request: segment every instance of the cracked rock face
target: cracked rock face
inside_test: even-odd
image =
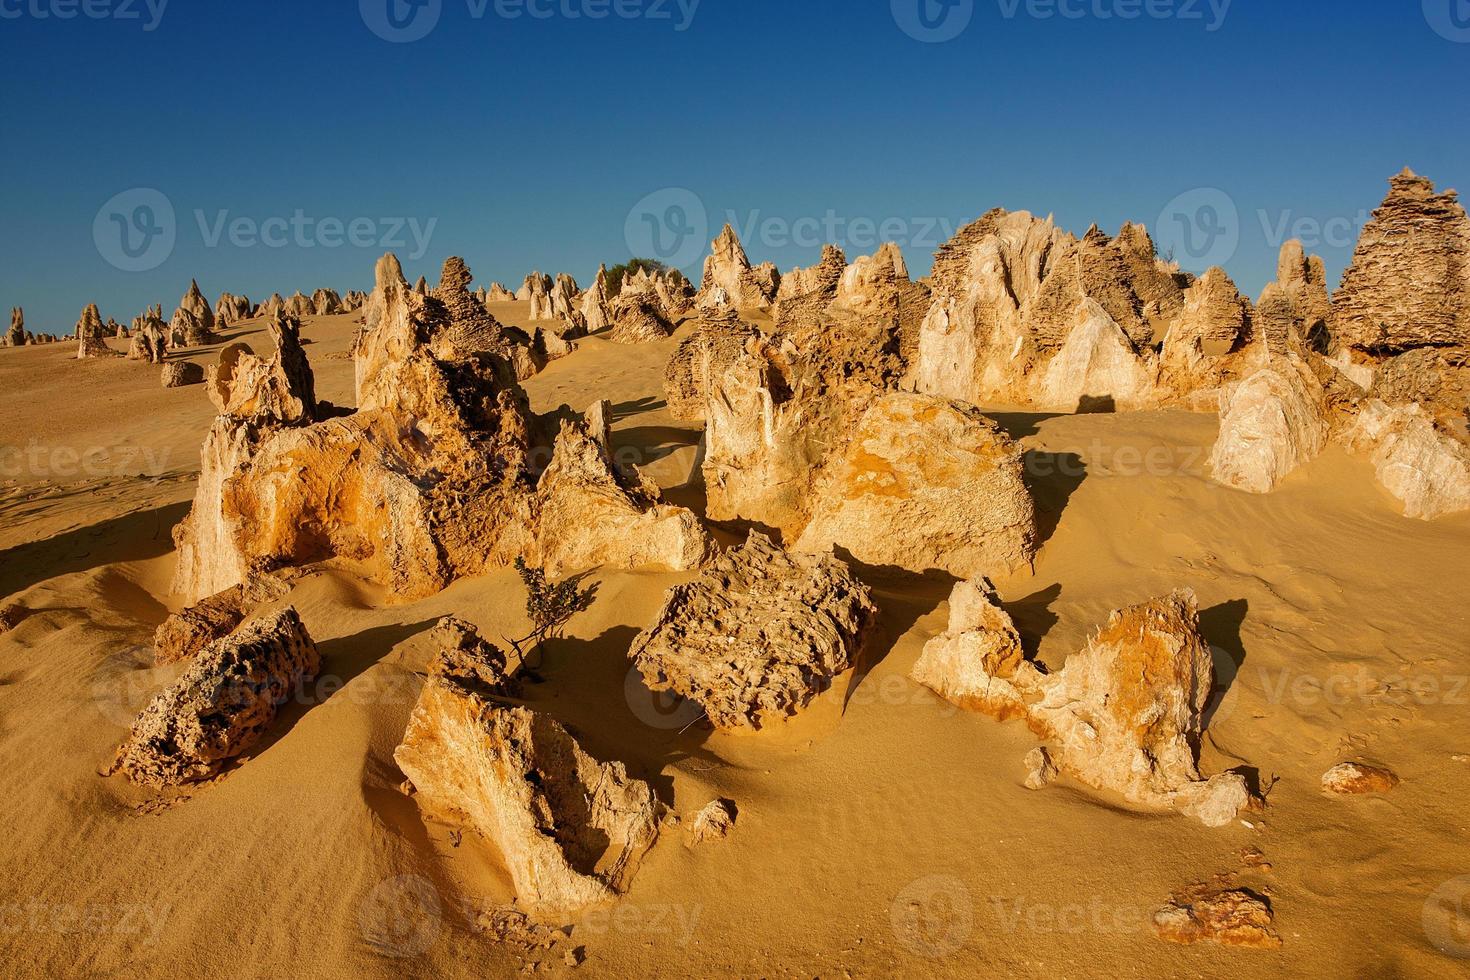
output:
[[[833,555],[810,556],[785,553],[763,535],[753,531],[744,546],[721,554],[693,582],[670,589],[656,622],[637,636],[629,652],[650,691],[672,691],[699,704],[712,723],[719,729],[758,729],[771,720],[793,715],[829,686],[832,679],[850,667],[877,612],[868,589]]]
[[[1300,358],[1290,356],[1279,359],[1222,392],[1220,406],[1220,432],[1210,458],[1213,478],[1222,484],[1255,493],[1267,493],[1276,487],[1292,471],[1315,458],[1326,445],[1329,432],[1325,395],[1320,382]]]
[[[1390,354],[1419,347],[1470,348],[1470,220],[1453,191],[1437,193],[1431,181],[1406,170],[1390,180],[1390,192],[1362,232],[1352,260],[1333,299],[1334,329],[1338,342],[1365,351]]]
[[[1199,633],[1197,606],[1193,591],[1180,590],[1146,603],[1115,611],[1088,641],[1085,649],[1069,658],[1061,671],[1042,680],[1042,699],[1030,707],[1031,723],[1055,743],[1060,766],[1090,786],[1115,790],[1138,802],[1168,804],[1176,792],[1200,780],[1196,761],[1204,711],[1213,681],[1213,662],[1209,648]]]
[[[1470,448],[1418,404],[1389,405],[1378,399],[1369,400],[1343,438],[1346,445],[1352,451],[1368,454],[1385,489],[1402,503],[1405,517],[1429,520],[1470,509]]]
[[[211,778],[230,760],[251,748],[270,727],[280,707],[303,681],[315,677],[321,662],[319,652],[293,607],[250,623],[204,648],[174,684],[157,695],[140,714],[108,773],[120,771],[134,782],[155,787],[171,786]]]
[[[284,582],[268,574],[251,574],[246,582],[215,594],[169,617],[157,628],[154,639],[155,663],[164,664],[192,658],[215,641],[227,636],[243,622],[253,607],[284,597],[288,589]]]
[[[606,432],[596,432],[588,422],[565,421],[554,447],[553,459],[537,485],[542,566],[553,577],[602,565],[618,567],[660,566],[674,570],[699,568],[714,548],[698,517],[687,509],[664,504],[658,486],[635,473],[626,476],[617,472],[609,455]],[[589,414],[605,419],[610,407],[604,401]]]
[[[428,817],[475,831],[497,849],[512,880],[520,906],[534,914],[550,916],[608,901],[627,888],[643,856],[656,840],[664,810],[649,784],[630,777],[621,762],[600,763],[586,754],[564,727],[546,715],[525,708],[502,705],[450,676],[432,676],[424,687],[394,758],[416,790],[419,807]]]
[[[845,451],[828,465],[814,487],[811,519],[795,545],[796,550],[821,552],[840,545],[860,561],[874,565],[894,565],[916,571],[941,569],[963,578],[1006,572],[1029,563],[1035,552],[1036,531],[1034,504],[1023,479],[1022,452],[998,426],[970,405],[925,395],[892,391],[874,401],[861,418]]]
[[[677,346],[666,367],[664,387],[669,411],[674,418],[682,420],[701,420],[705,418],[706,404],[712,386],[744,352],[748,343],[757,338],[758,333],[754,327],[742,321],[733,310],[722,313],[707,313],[696,328]]]

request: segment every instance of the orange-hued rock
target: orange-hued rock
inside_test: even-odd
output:
[[[972,406],[931,396],[892,391],[874,400],[859,420],[845,449],[830,460],[812,490],[811,517],[794,548],[817,553],[838,545],[866,564],[896,566],[920,572],[939,568],[963,579],[1004,572],[1029,564],[1035,552],[1035,508],[1023,477],[1022,452],[998,426]]]
[[[1174,795],[1200,780],[1197,761],[1204,711],[1213,681],[1213,663],[1209,647],[1199,633],[1197,605],[1193,591],[1179,590],[1151,601],[1113,612],[1080,652],[1069,657],[1061,671],[1033,683],[1041,698],[1028,707],[1029,722],[1053,744],[1058,765],[1078,779],[1097,788],[1117,791],[1137,803],[1172,806]]]
[[[1263,899],[1244,890],[1196,886],[1177,895],[1154,915],[1153,924],[1156,934],[1166,941],[1187,945],[1203,942],[1226,946],[1266,949],[1276,949],[1283,944],[1273,925],[1274,918],[1270,905]]]
[[[1387,769],[1354,762],[1344,762],[1336,765],[1323,774],[1321,782],[1324,791],[1336,795],[1354,795],[1372,793],[1388,793],[1401,782],[1396,774]]]
[[[608,313],[611,325],[609,339],[616,342],[632,344],[659,340],[668,337],[673,331],[672,326],[665,317],[655,294],[650,291],[625,291],[612,301]]]
[[[294,608],[289,608],[252,622],[207,646],[173,685],[158,694],[140,714],[107,773],[121,771],[134,782],[155,787],[176,785],[215,777],[227,762],[250,748],[261,738],[301,682],[313,678],[320,667],[320,654]]]
[[[711,722],[719,729],[759,729],[769,721],[794,714],[827,688],[833,678],[850,667],[877,612],[868,590],[842,561],[831,555],[812,556],[786,553],[758,532],[751,532],[745,545],[719,555],[693,582],[670,589],[654,624],[639,633],[628,652],[650,690],[674,692],[700,705]]]
[[[163,664],[192,658],[215,641],[232,633],[256,606],[282,598],[289,590],[283,581],[265,572],[249,575],[246,582],[210,596],[168,617],[154,632],[154,663]]]
[[[520,907],[535,914],[553,916],[610,900],[628,887],[646,850],[656,841],[664,809],[649,785],[629,776],[622,762],[601,763],[588,756],[560,723],[528,708],[503,705],[449,676],[431,676],[422,690],[394,759],[415,789],[417,802],[427,817],[476,831],[496,849],[512,880]]]
[[[5,346],[14,347],[25,346],[28,340],[28,335],[24,326],[24,317],[22,308],[12,308],[10,326],[5,338]]]

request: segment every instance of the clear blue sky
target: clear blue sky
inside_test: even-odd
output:
[[[389,22],[385,0],[170,0],[155,25],[147,0],[0,0],[0,169],[0,306],[24,305],[32,330],[70,330],[86,301],[125,321],[153,301],[171,311],[193,276],[208,293],[364,288],[397,218],[434,226],[423,256],[406,226],[395,245],[410,275],[435,275],[445,255],[463,254],[480,280],[517,284],[530,270],[569,271],[584,283],[597,266],[646,250],[654,220],[670,253],[681,229],[708,239],[728,215],[759,230],[748,252],[786,267],[814,262],[829,223],[851,256],[868,250],[876,225],[897,233],[913,268],[922,273],[943,231],[997,206],[1049,213],[1078,234],[1094,221],[1111,233],[1124,221],[1195,221],[1188,242],[1181,224],[1165,242],[1223,264],[1252,295],[1272,276],[1280,240],[1300,230],[1335,278],[1350,256],[1359,215],[1381,201],[1388,177],[1407,164],[1445,186],[1470,187],[1470,131],[1463,106],[1470,77],[1470,2],[1460,0],[1246,0],[1208,0],[959,0],[953,9],[924,0],[932,29],[954,39],[926,43],[917,0],[701,0],[690,19],[678,0],[421,0],[441,9],[401,7]],[[137,188],[157,190],[175,212],[171,251],[157,210],[140,212]],[[281,224],[297,214],[341,223],[296,234]],[[390,44],[369,26],[388,34],[434,26],[421,40]],[[118,252],[125,231],[139,259]]]

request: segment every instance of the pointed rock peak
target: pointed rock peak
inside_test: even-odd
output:
[[[444,263],[438,290],[451,290],[456,291],[467,289],[473,278],[471,272],[463,258],[451,255]]]
[[[378,289],[383,289],[389,286],[408,286],[401,265],[395,254],[388,252],[378,262],[375,269],[375,281]]]

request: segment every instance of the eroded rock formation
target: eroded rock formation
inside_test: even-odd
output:
[[[24,327],[24,319],[23,310],[19,307],[12,308],[10,326],[5,339],[6,346],[13,347],[25,346],[29,338]]]
[[[873,565],[894,565],[919,571],[939,568],[964,579],[1008,571],[1027,565],[1034,556],[1037,535],[1034,504],[1024,481],[1022,452],[998,426],[972,406],[926,395],[891,391],[874,401],[860,418],[845,450],[830,461],[812,491],[812,515],[795,546],[796,550],[821,552],[840,545],[858,560]]]
[[[120,356],[105,343],[105,329],[96,304],[89,304],[84,310],[74,331],[78,342],[77,359],[100,358],[108,358]]]
[[[763,535],[752,531],[744,546],[722,553],[692,582],[671,589],[654,624],[639,634],[629,652],[650,690],[674,692],[700,705],[711,722],[720,729],[759,729],[772,720],[794,714],[829,686],[832,679],[850,667],[877,612],[867,588],[833,555],[807,556],[784,552]]]
[[[1334,334],[1337,342],[1370,354],[1396,353],[1426,347],[1470,349],[1470,220],[1453,190],[1436,194],[1433,182],[1406,169],[1390,180],[1390,192],[1362,232],[1352,260],[1333,299]]]
[[[1300,357],[1284,354],[1246,379],[1226,388],[1220,396],[1220,433],[1209,460],[1215,481],[1257,494],[1271,491],[1292,471],[1316,457],[1326,445],[1329,430],[1325,395],[1321,383]]]
[[[711,254],[705,260],[702,285],[695,302],[702,307],[733,306],[738,309],[769,309],[774,302],[779,288],[780,275],[773,264],[767,263],[753,268],[733,228],[727,223],[718,237],[711,244]]]
[[[256,606],[285,597],[287,586],[280,579],[261,572],[249,576],[246,582],[211,596],[168,617],[155,631],[154,642],[155,663],[161,664],[190,659],[205,649],[212,643],[231,634]]]
[[[757,329],[741,320],[735,311],[709,311],[702,317],[697,327],[677,346],[666,367],[664,387],[668,408],[674,418],[682,420],[701,420],[705,418],[706,404],[712,386],[744,352],[747,345],[758,337]]]
[[[1368,454],[1385,489],[1402,503],[1406,517],[1428,520],[1470,509],[1470,447],[1417,403],[1390,406],[1377,398],[1368,401],[1342,439],[1349,450]]]
[[[665,318],[654,294],[647,291],[625,292],[612,301],[609,312],[612,328],[608,339],[621,343],[642,343],[664,339],[672,334],[674,328]]]
[[[676,571],[698,568],[713,551],[712,542],[696,516],[687,509],[664,504],[658,485],[636,473],[622,474],[613,465],[605,422],[611,408],[605,401],[588,412],[588,421],[563,421],[551,462],[537,484],[541,563],[547,573],[557,578],[572,571],[604,565],[615,567],[662,566]]]
[[[1278,948],[1283,944],[1273,925],[1274,918],[1270,905],[1263,899],[1243,889],[1220,889],[1198,884],[1182,891],[1153,916],[1155,934],[1166,941],[1187,945],[1203,942],[1226,946],[1268,949]]]
[[[203,366],[189,361],[174,361],[163,364],[161,374],[161,385],[165,388],[185,387],[204,383],[206,379],[206,372]]]
[[[497,703],[476,687],[446,674],[428,679],[393,758],[415,788],[419,808],[429,817],[478,832],[499,851],[522,907],[536,915],[557,915],[609,900],[628,886],[644,853],[655,843],[664,809],[649,784],[630,777],[621,762],[601,763],[587,755],[562,725],[542,713]]]
[[[202,650],[175,683],[157,695],[139,715],[108,772],[122,772],[134,782],[155,787],[171,786],[211,778],[231,759],[248,750],[267,731],[280,708],[303,681],[313,678],[320,667],[320,654],[294,608],[289,608],[252,622]]]

